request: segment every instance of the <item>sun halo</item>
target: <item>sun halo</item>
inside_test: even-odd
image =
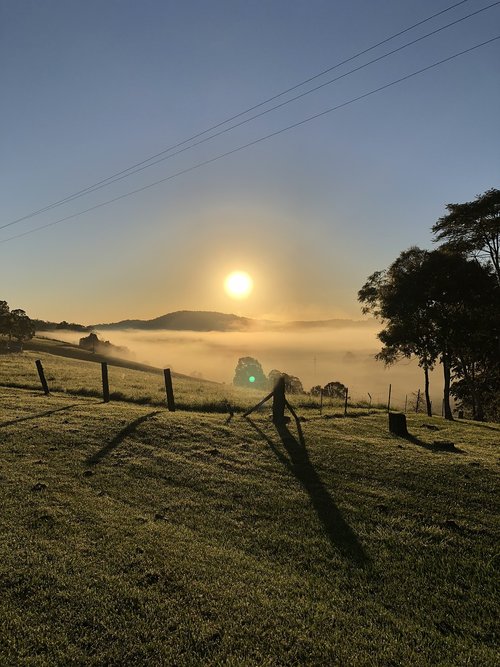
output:
[[[226,276],[224,283],[224,288],[229,297],[236,299],[243,299],[249,296],[253,288],[253,281],[251,277],[248,273],[241,271],[234,271]]]

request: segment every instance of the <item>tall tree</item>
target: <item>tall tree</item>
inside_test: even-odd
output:
[[[7,302],[3,300],[0,300],[0,334],[7,334],[9,328],[10,310]]]
[[[489,189],[483,195],[478,195],[474,201],[461,204],[450,204],[446,206],[448,214],[440,218],[431,229],[435,235],[435,241],[444,241],[442,247],[474,257],[481,261],[491,262],[498,283],[500,286],[500,189]]]
[[[26,340],[31,339],[34,335],[35,331],[33,323],[24,310],[20,309],[15,309],[10,312],[9,337],[13,337],[21,344]]]
[[[244,387],[263,388],[267,388],[267,379],[260,363],[257,359],[250,357],[239,358],[235,371],[233,382],[234,385]]]
[[[358,298],[363,305],[363,313],[371,312],[384,322],[386,328],[378,334],[384,346],[378,357],[391,364],[400,356],[417,356],[425,374],[427,394],[426,398],[429,411],[428,372],[438,357],[442,365],[444,381],[444,411],[446,419],[452,419],[450,400],[452,374],[460,375],[465,358],[469,365],[478,363],[478,353],[470,333],[476,331],[476,337],[482,335],[491,342],[491,313],[498,313],[497,290],[491,271],[475,261],[467,260],[463,255],[440,249],[431,252],[417,248],[412,248],[402,253],[386,271],[373,274],[358,293]]]
[[[429,372],[432,368],[439,353],[428,313],[428,300],[423,279],[426,274],[425,265],[429,252],[416,247],[412,247],[400,254],[387,270],[376,272],[370,276],[365,284],[358,293],[358,299],[362,304],[363,313],[371,313],[387,326],[377,335],[384,346],[377,357],[389,366],[404,357],[416,356],[424,371],[427,412],[431,415],[431,404],[429,390]]]

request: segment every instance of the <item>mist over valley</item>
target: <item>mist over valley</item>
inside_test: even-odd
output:
[[[389,385],[393,384],[391,405],[404,407],[406,394],[410,403],[414,392],[423,388],[423,374],[416,359],[404,360],[387,368],[373,357],[381,347],[376,335],[381,327],[375,320],[357,322],[353,321],[327,320],[314,322],[274,323],[275,328],[270,330],[216,331],[152,330],[108,327],[94,329],[100,339],[107,340],[113,345],[128,349],[133,360],[159,367],[169,367],[175,372],[225,383],[232,383],[237,362],[240,357],[252,356],[260,362],[266,375],[274,369],[296,376],[301,380],[305,391],[316,385],[322,386],[331,381],[340,381],[346,385],[353,400],[369,400],[370,393],[373,403],[386,403]],[[57,331],[44,331],[42,335],[78,345],[82,332],[57,329]],[[435,406],[440,406],[442,384],[439,369],[431,374],[431,395]]]

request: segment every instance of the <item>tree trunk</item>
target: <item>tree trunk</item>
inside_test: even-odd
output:
[[[424,366],[425,388],[425,395],[427,412],[427,416],[432,417],[432,407],[430,399],[429,390],[429,370],[427,366]]]
[[[449,358],[446,351],[442,356],[443,369],[444,377],[444,391],[443,395],[444,415],[445,419],[449,420],[453,420],[453,417],[450,404],[450,394],[451,372]]]

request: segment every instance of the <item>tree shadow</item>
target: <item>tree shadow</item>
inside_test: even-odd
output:
[[[18,418],[13,420],[0,423],[0,428],[5,427],[23,422],[47,416],[76,407],[82,404],[78,403],[77,403],[48,411],[27,416]]]
[[[276,429],[282,444],[286,450],[287,456],[283,453],[268,435],[250,418],[246,417],[247,421],[267,443],[272,451],[278,459],[296,478],[301,484],[309,496],[313,507],[328,536],[331,544],[356,565],[363,566],[367,563],[368,559],[355,533],[345,520],[315,469],[309,458],[302,431],[300,421],[296,420],[298,439],[290,432],[286,425],[275,425]]]
[[[465,424],[463,425],[479,428],[496,431],[496,432],[500,431],[500,425],[493,423],[489,423],[470,420],[460,420],[456,419],[454,423],[461,424]]]
[[[413,435],[409,433],[405,436],[395,436],[397,437],[401,437],[405,440],[434,453],[442,453],[459,454],[464,453],[464,451],[453,445],[453,448],[445,443],[428,443]]]
[[[98,463],[121,443],[128,436],[135,432],[140,425],[152,417],[160,413],[160,411],[154,411],[136,419],[124,428],[108,443],[100,450],[91,456],[85,461],[85,465],[94,465]]]

